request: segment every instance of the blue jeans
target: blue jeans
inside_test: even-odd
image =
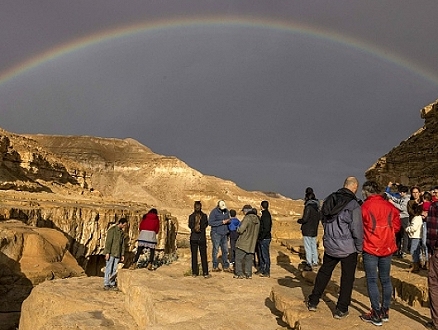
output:
[[[115,273],[117,269],[117,265],[118,265],[120,258],[116,258],[110,255],[109,259],[106,262],[104,277],[104,285],[107,286],[115,286],[116,284],[115,277],[111,282],[110,279]]]
[[[228,243],[227,234],[222,235],[215,232],[211,232],[210,234],[212,242],[212,253],[213,269],[218,268],[218,264],[219,264],[217,256],[218,255],[219,247],[220,247],[222,255],[222,265],[223,269],[225,269],[229,268],[228,255]]]
[[[313,266],[318,265],[318,257],[316,237],[303,236],[304,247],[306,256],[306,261],[308,265]]]
[[[411,245],[410,252],[412,256],[412,261],[415,263],[419,263],[420,261],[420,238],[411,238]]]
[[[263,274],[270,275],[270,250],[269,252],[271,239],[262,239],[264,240],[259,240],[259,264],[260,262],[259,271]]]
[[[368,294],[371,302],[371,308],[377,311],[381,308],[389,309],[392,292],[392,286],[390,276],[390,272],[392,256],[380,257],[369,254],[365,252],[363,254],[363,261],[366,277]],[[379,277],[382,290],[382,306],[380,306],[380,294],[377,281],[378,276]]]

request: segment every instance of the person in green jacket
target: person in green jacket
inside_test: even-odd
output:
[[[256,244],[259,233],[260,224],[260,220],[257,215],[257,209],[250,209],[246,214],[242,221],[240,226],[237,230],[239,237],[236,242],[235,259],[235,275],[232,277],[239,279],[245,278],[250,279],[252,278],[252,267],[255,249]]]
[[[117,290],[117,287],[115,277],[116,272],[118,263],[124,261],[125,246],[124,241],[125,235],[124,230],[128,223],[126,218],[121,218],[116,225],[111,226],[108,230],[103,253],[105,257],[106,262],[104,278],[104,290]]]

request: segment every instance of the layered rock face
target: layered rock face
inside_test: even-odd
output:
[[[69,241],[60,231],[46,228],[38,228],[26,225],[19,221],[0,222],[0,322],[0,329],[15,328],[13,322],[17,323],[22,302],[26,299],[34,286],[46,280],[72,277],[84,275],[84,271],[78,264],[76,260],[69,251]]]
[[[56,229],[64,234],[63,236],[68,242],[69,249],[71,253],[85,270],[88,275],[100,275],[100,269],[104,264],[102,253],[105,244],[106,232],[108,228],[122,217],[126,217],[129,222],[127,233],[127,252],[134,249],[138,233],[138,225],[145,211],[141,206],[133,207],[119,205],[105,206],[77,204],[65,201],[40,202],[42,206],[36,204],[11,207],[6,206],[7,201],[3,200],[3,206],[0,206],[0,219],[17,219],[30,226],[52,228]],[[167,211],[163,210],[159,216],[160,220],[160,231],[158,235],[157,249],[162,251],[167,255],[176,253],[176,247],[175,242],[178,225],[176,218],[171,216]]]
[[[421,116],[424,120],[424,126],[399,145],[383,156],[370,168],[366,171],[365,175],[367,179],[376,181],[385,186],[389,181],[401,183],[408,186],[416,185],[420,186],[423,190],[429,190],[431,186],[438,185],[438,161],[437,157],[438,151],[438,100],[420,110]]]

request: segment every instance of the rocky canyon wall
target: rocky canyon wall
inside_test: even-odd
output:
[[[375,180],[385,186],[389,181],[401,183],[408,186],[416,185],[420,186],[423,190],[429,190],[431,186],[438,185],[438,100],[420,110],[420,114],[424,121],[424,126],[385,155],[379,158],[375,164],[366,171],[365,175],[368,180]]]

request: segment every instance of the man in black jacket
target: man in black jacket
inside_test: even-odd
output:
[[[270,277],[270,248],[271,236],[272,220],[271,215],[268,209],[270,203],[266,200],[261,202],[261,208],[260,229],[258,238],[258,242],[259,250],[258,248],[260,266],[258,271],[261,277]]]

